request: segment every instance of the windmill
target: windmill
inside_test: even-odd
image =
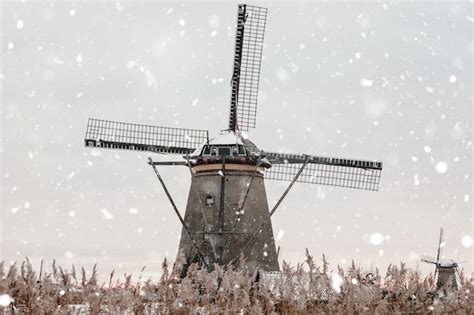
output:
[[[456,277],[459,276],[459,264],[452,259],[444,258],[442,256],[442,249],[444,246],[443,234],[443,230],[441,227],[437,254],[436,258],[424,255],[422,255],[421,261],[426,263],[430,263],[435,265],[435,271],[434,278],[437,279],[436,285],[438,290],[446,287],[446,286],[457,290],[458,288]]]
[[[186,271],[189,264],[198,263],[210,269],[215,265],[237,264],[241,255],[245,256],[245,268],[251,270],[278,271],[279,267],[272,227],[271,218],[295,182],[326,185],[376,191],[379,185],[382,162],[263,151],[250,141],[244,132],[256,127],[257,99],[267,8],[242,4],[238,5],[233,70],[231,84],[230,110],[228,128],[210,139],[207,130],[187,129],[133,124],[99,119],[89,119],[85,137],[85,147],[119,149],[181,155],[183,160],[172,162],[149,161],[182,225],[179,253],[185,257],[181,270]],[[180,165],[190,168],[191,182],[184,219],[181,215],[158,170],[158,166]],[[265,179],[291,182],[275,205],[269,210],[264,183]]]

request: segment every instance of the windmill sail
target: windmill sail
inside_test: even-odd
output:
[[[242,4],[238,6],[237,24],[233,72],[231,84],[232,88],[230,113],[229,124],[229,129],[233,131],[237,129],[248,131],[251,127],[255,129],[259,80],[263,45],[265,27],[266,23],[267,9],[260,7]]]
[[[378,191],[382,167],[382,163],[378,162],[359,160],[311,156],[309,162],[297,180],[298,182],[342,187]],[[304,155],[275,153],[270,152],[265,156],[273,166],[265,172],[265,178],[268,179],[291,181],[308,156]]]
[[[436,258],[435,258],[431,256],[426,255],[422,255],[421,257],[421,261],[428,263],[437,264],[437,262]]]
[[[159,153],[187,154],[192,152],[200,145],[208,140],[208,131],[204,130],[153,126],[95,119],[90,118],[88,121],[85,138],[85,147],[92,147],[144,151],[149,151]]]
[[[443,228],[441,228],[440,231],[440,235],[438,247],[437,252],[437,256],[436,260],[438,263],[440,259],[442,254],[442,248],[444,247],[443,240]]]

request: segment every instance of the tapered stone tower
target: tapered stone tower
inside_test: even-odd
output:
[[[219,150],[234,151],[236,155],[223,158],[213,155],[202,155],[199,163],[192,168],[192,177],[184,221],[206,263],[212,268],[213,264],[226,265],[232,262],[237,263],[242,250],[249,239],[269,215],[269,210],[266,195],[263,173],[268,164],[261,163],[258,165],[247,157],[243,143],[228,136],[222,137],[230,141],[212,141],[201,149],[203,153],[219,152]],[[269,271],[278,271],[279,267],[271,221],[267,221],[253,243],[245,252],[245,265],[250,271],[257,268]],[[192,240],[183,229],[179,247],[179,254],[187,258],[186,264],[199,262],[199,254],[193,246]]]

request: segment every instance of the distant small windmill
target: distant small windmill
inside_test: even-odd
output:
[[[315,156],[303,154],[291,154],[262,151],[241,132],[255,127],[260,69],[267,12],[266,8],[242,4],[238,6],[234,61],[231,88],[230,112],[228,128],[215,137],[210,139],[207,130],[186,129],[141,125],[89,118],[84,145],[89,147],[134,150],[168,154],[181,154],[185,161],[167,162],[149,161],[182,225],[182,232],[179,248],[185,259],[183,267],[184,272],[191,263],[198,263],[212,269],[214,264],[224,265],[237,263],[241,255],[245,255],[248,270],[279,271],[279,266],[271,222],[271,218],[295,182],[335,186],[376,191],[379,185],[382,166],[381,162]],[[184,219],[180,214],[158,170],[156,165],[185,165],[191,170],[191,184]],[[273,208],[269,211],[263,178],[291,182]]]
[[[446,286],[458,290],[457,277],[459,275],[459,268],[458,263],[451,259],[445,258],[442,257],[442,249],[444,246],[443,234],[443,230],[441,227],[437,254],[436,258],[424,255],[422,255],[421,261],[435,265],[435,274],[434,276],[437,281],[437,288],[438,290]]]

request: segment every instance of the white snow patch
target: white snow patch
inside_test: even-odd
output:
[[[364,87],[371,87],[373,85],[373,81],[370,80],[365,78],[362,78],[360,82],[360,85]]]
[[[65,250],[64,256],[67,258],[73,258],[74,255],[72,251],[68,250],[66,252]]]
[[[134,208],[130,208],[129,211],[130,214],[134,214],[134,215],[138,214],[138,209]]]
[[[80,92],[76,95],[76,98],[80,98],[83,94],[84,93]]]
[[[87,165],[89,166],[93,166],[93,162],[91,161],[87,161]]]
[[[70,217],[74,217],[75,215],[75,211],[70,211],[69,214]]]
[[[113,215],[106,209],[102,209],[98,210],[100,211],[102,215],[105,220],[111,220],[113,219]]]
[[[382,244],[384,239],[383,235],[379,233],[374,233],[370,235],[370,243],[377,246]]]
[[[352,284],[357,285],[358,284],[358,280],[354,278],[352,278],[351,281]]]
[[[69,13],[72,17],[73,16],[76,14],[76,10],[72,9],[69,11]]]
[[[76,62],[81,63],[82,63],[83,59],[81,54],[78,54],[76,58]]]
[[[448,166],[446,162],[442,161],[439,161],[436,165],[436,171],[441,174],[446,173],[447,169],[448,171]]]
[[[462,245],[467,248],[471,248],[473,244],[473,238],[471,236],[467,235],[465,236],[461,239],[461,241]]]
[[[194,99],[192,103],[192,107],[196,107],[198,103],[198,98],[197,98],[195,99]]]
[[[3,307],[8,307],[11,303],[14,300],[7,294],[4,294],[0,295],[0,306]]]
[[[470,198],[469,194],[465,194],[464,197],[464,202],[468,203],[466,202],[468,202]]]
[[[14,207],[9,211],[13,214],[14,214],[18,212],[19,208],[18,207]]]
[[[185,24],[185,20],[184,19],[180,19],[179,21],[179,25],[182,26],[186,25]]]
[[[356,52],[355,54],[355,58],[358,59],[360,59],[361,55],[361,53],[360,52]]]
[[[451,75],[449,78],[449,82],[452,83],[456,82],[457,79],[455,75]]]
[[[17,22],[17,27],[18,29],[22,29],[24,26],[24,24],[22,20],[20,18]]]
[[[14,46],[13,42],[9,42],[8,45],[8,49],[13,49],[14,47]]]
[[[426,88],[427,92],[432,93],[434,92],[434,88],[429,86],[426,86]]]
[[[423,150],[424,148],[424,152],[429,153],[431,152],[431,148],[428,146],[424,146]]]

